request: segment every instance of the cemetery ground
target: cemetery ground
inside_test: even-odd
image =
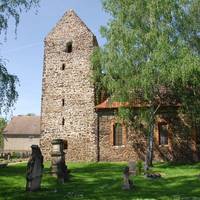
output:
[[[189,199],[200,199],[200,163],[192,164],[177,164],[175,165],[167,163],[159,163],[155,164],[153,170],[162,174],[162,178],[154,180],[144,177],[144,175],[138,175],[131,178],[136,186],[134,189],[125,191],[121,189],[123,181],[122,177],[122,173],[126,163],[69,163],[68,167],[71,171],[71,176],[69,181],[63,185],[58,183],[56,179],[50,175],[50,163],[45,163],[44,174],[42,180],[42,189],[38,192],[25,192],[26,178],[26,163],[7,166],[7,168],[0,168],[0,200],[26,200],[37,199],[46,200],[44,199],[53,200],[71,200],[75,199],[86,200],[118,200],[141,199]]]

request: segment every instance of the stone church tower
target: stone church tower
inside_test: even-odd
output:
[[[63,139],[67,141],[68,145],[66,152],[66,159],[72,161],[97,161],[97,124],[96,126],[97,117],[95,112],[94,95],[94,87],[91,81],[91,68],[90,57],[93,50],[97,43],[96,39],[92,32],[87,27],[75,13],[73,10],[69,10],[62,18],[48,35],[45,40],[44,64],[43,75],[42,104],[41,117],[41,137],[40,144],[43,154],[46,159],[50,159],[51,147],[51,143],[52,139]]]

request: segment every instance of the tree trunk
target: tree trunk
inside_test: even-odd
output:
[[[146,172],[149,168],[150,167],[154,166],[153,165],[153,150],[154,134],[154,116],[155,112],[151,112],[151,116],[152,116],[150,120],[149,128],[148,132],[149,131],[147,138],[147,149],[145,161],[145,166],[144,168]]]

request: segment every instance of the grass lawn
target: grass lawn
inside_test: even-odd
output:
[[[49,166],[48,162],[45,166],[44,175],[42,181],[42,190],[39,192],[29,193],[25,192],[25,187],[26,181],[25,177],[26,169],[26,164],[18,164],[10,166],[6,168],[0,169],[0,199],[7,200],[26,200],[37,199],[46,200],[44,199],[53,200],[71,200],[76,199],[87,200],[85,199],[94,200],[120,200],[143,199],[185,199],[189,200],[194,199],[200,199],[200,177],[198,176],[200,173],[200,163],[189,165],[171,165],[166,163],[164,164],[155,164],[154,170],[160,172],[163,177],[157,180],[152,180],[148,179],[143,176],[137,176],[133,178],[136,185],[136,189],[129,191],[125,191],[121,189],[122,181],[122,172],[125,165],[124,163],[71,163],[67,165],[71,170],[71,180],[63,185],[58,184],[55,178],[51,177],[49,173]]]

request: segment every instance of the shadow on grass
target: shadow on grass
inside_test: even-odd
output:
[[[168,173],[160,179],[152,180],[140,176],[132,177],[136,186],[133,190],[127,191],[121,190],[122,180],[122,170],[125,164],[117,163],[91,163],[83,164],[78,164],[68,164],[72,174],[70,181],[63,185],[59,185],[55,179],[49,175],[49,169],[45,167],[45,172],[42,181],[42,190],[35,193],[29,193],[25,192],[25,178],[26,166],[24,165],[9,166],[9,167],[0,171],[0,199],[10,200],[11,199],[15,200],[32,199],[46,199],[51,200],[64,199],[68,200],[79,199],[104,200],[108,199],[115,200],[143,199],[147,198],[158,199],[176,199],[185,198],[192,199],[193,196],[200,200],[200,181],[197,175],[199,164],[193,165],[194,169],[190,173],[190,165],[188,166],[188,170],[185,170],[185,174],[175,174],[175,176],[168,176]],[[170,170],[174,170],[173,166],[168,167],[163,164],[158,164],[155,168],[165,171],[164,166],[171,174]]]
[[[160,168],[164,168],[165,170],[165,168],[172,169],[178,168],[182,169],[186,169],[193,168],[200,169],[200,162],[196,163],[179,163],[168,162],[164,163],[156,163],[156,166]]]

